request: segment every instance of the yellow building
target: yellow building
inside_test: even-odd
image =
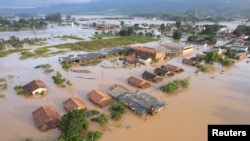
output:
[[[193,50],[194,50],[194,46],[192,45],[188,45],[176,43],[161,43],[160,46],[161,44],[161,48],[163,48],[166,52],[171,53],[178,53],[180,55],[184,56],[192,54]]]

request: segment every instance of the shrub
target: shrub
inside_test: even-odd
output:
[[[189,77],[179,80],[175,80],[166,84],[161,86],[160,89],[165,92],[170,93],[174,92],[180,88],[180,87],[183,88],[188,88],[189,84]]]
[[[62,84],[65,80],[66,82],[66,80],[62,78],[62,76],[60,72],[57,72],[55,76],[52,76],[52,78],[55,84]]]
[[[107,123],[108,119],[108,116],[104,114],[100,114],[102,115],[97,116],[99,117],[91,118],[91,121],[96,122],[97,122],[102,126],[103,126]]]
[[[118,102],[120,103],[115,103],[110,106],[109,109],[111,112],[111,119],[118,120],[120,119],[123,113],[125,113],[126,109],[125,104],[122,102]]]
[[[199,64],[196,66],[198,70],[203,72],[207,72],[208,68],[207,70],[207,67],[201,64]]]
[[[14,89],[18,95],[23,94],[23,90],[21,86],[15,86]]]

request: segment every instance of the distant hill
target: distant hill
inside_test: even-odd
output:
[[[175,11],[181,12],[186,11],[192,9],[201,9],[207,11],[211,13],[222,13],[226,14],[234,12],[241,12],[244,10],[248,9],[250,4],[250,0],[93,0],[92,2],[84,3],[60,4],[52,5],[47,7],[29,8],[21,8],[23,9],[18,8],[12,9],[14,8],[0,8],[0,13],[10,14],[11,13],[36,13],[43,14],[59,12],[63,14],[74,14],[95,13],[99,14],[103,13],[119,13],[128,14],[142,12],[177,12]]]

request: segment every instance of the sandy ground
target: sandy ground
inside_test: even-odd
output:
[[[250,124],[250,99],[249,90],[250,76],[249,72],[250,66],[246,61],[247,59],[238,62],[230,68],[224,68],[220,66],[216,66],[217,71],[210,73],[201,73],[195,74],[195,68],[190,66],[182,65],[181,58],[175,58],[163,63],[168,63],[177,65],[183,67],[185,72],[176,75],[171,78],[165,78],[164,81],[158,84],[152,83],[154,85],[144,91],[149,93],[167,103],[167,107],[165,109],[154,116],[147,116],[146,119],[140,117],[128,110],[121,120],[116,122],[110,120],[106,129],[101,128],[95,124],[90,125],[92,130],[99,130],[104,133],[100,141],[108,141],[112,140],[127,141],[150,141],[154,140],[161,141],[169,140],[176,141],[203,141],[207,140],[207,124]],[[42,105],[53,105],[61,116],[66,113],[61,103],[70,97],[80,97],[87,105],[89,109],[96,109],[102,112],[108,112],[107,108],[101,109],[88,100],[86,94],[94,89],[100,89],[107,91],[112,84],[117,83],[122,84],[133,90],[137,89],[127,84],[127,78],[132,75],[140,77],[141,73],[145,70],[153,72],[154,66],[143,66],[132,69],[127,69],[119,68],[113,69],[103,68],[99,66],[85,67],[74,67],[74,69],[88,69],[92,73],[80,73],[66,72],[62,70],[58,60],[59,55],[53,57],[24,60],[18,60],[19,54],[13,54],[0,59],[0,78],[7,78],[9,87],[7,91],[0,91],[6,97],[0,99],[0,141],[19,141],[29,137],[35,140],[43,139],[50,140],[56,140],[59,134],[57,129],[50,130],[46,132],[40,132],[34,124],[32,117],[32,112]],[[23,85],[34,79],[39,79],[44,81],[48,85],[49,93],[46,97],[32,99],[16,95],[13,89],[15,85]],[[34,69],[35,65],[50,63],[55,71],[60,71],[65,78],[71,80],[73,87],[64,89],[55,86],[51,78],[55,73],[48,74],[44,74],[42,69]],[[170,81],[179,78],[181,79],[190,76],[190,88],[171,95],[163,93],[159,90],[159,86]],[[79,77],[89,77],[97,79],[84,79]],[[9,75],[14,75],[13,79],[8,78]],[[110,61],[106,61],[105,65],[109,65]]]

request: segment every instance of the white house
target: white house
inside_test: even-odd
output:
[[[247,52],[249,47],[247,46],[239,45],[236,44],[232,45],[231,49],[234,50]]]
[[[47,92],[47,88],[44,82],[40,80],[34,80],[28,83],[22,87],[23,91],[23,94],[26,96],[38,94],[42,94],[46,92]]]

